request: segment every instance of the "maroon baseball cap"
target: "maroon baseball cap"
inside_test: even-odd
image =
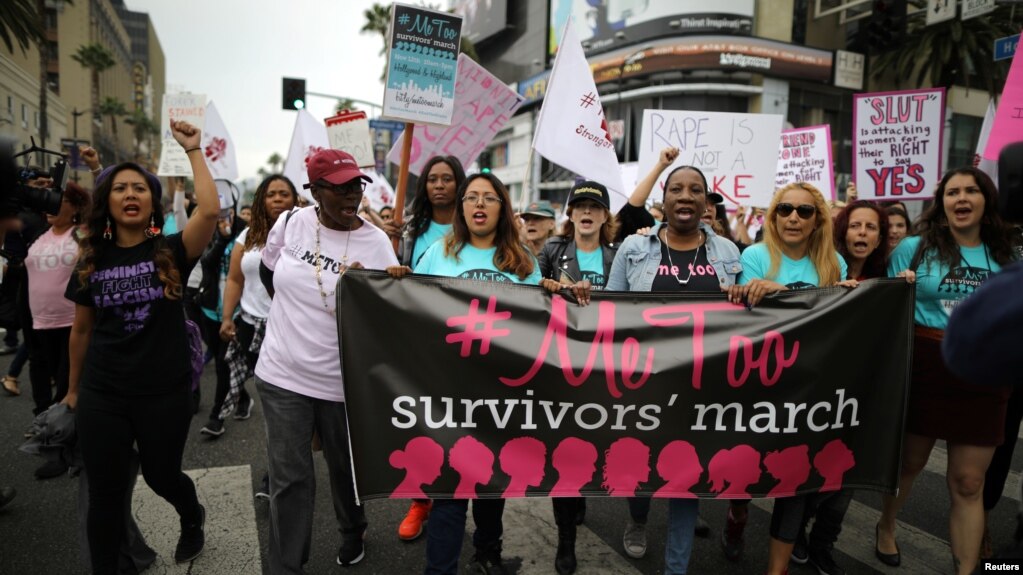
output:
[[[340,185],[359,178],[372,183],[372,179],[361,171],[352,155],[343,151],[331,149],[323,149],[316,153],[308,162],[308,176],[310,184],[322,180],[334,185]]]

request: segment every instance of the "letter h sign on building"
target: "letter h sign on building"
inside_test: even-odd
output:
[[[941,88],[908,91],[854,94],[853,176],[859,192],[859,198],[867,200],[925,200],[932,197],[931,192],[942,176],[941,159],[945,104],[945,89]]]

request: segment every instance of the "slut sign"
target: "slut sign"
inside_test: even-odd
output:
[[[699,497],[781,496],[847,487],[893,490],[897,476],[911,324],[912,292],[903,281],[867,282],[856,289],[806,290],[772,298],[753,310],[727,303],[719,294],[692,295],[600,293],[584,308],[540,288],[423,277],[392,280],[383,273],[352,270],[342,281],[339,291],[341,350],[358,490],[361,497],[514,497],[544,495]],[[853,357],[872,357],[870,362],[849,361]],[[873,335],[880,331],[890,336],[881,341]]]
[[[853,151],[854,175],[860,199],[873,200],[898,200],[929,199],[933,197],[933,190],[941,176],[941,157],[945,103],[945,90],[935,89],[863,94],[854,95],[854,147]]]

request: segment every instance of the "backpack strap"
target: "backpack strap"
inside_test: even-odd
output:
[[[927,247],[925,238],[921,237],[917,248],[910,263],[909,269],[915,272],[922,260],[925,251]]]

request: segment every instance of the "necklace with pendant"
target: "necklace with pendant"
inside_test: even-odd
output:
[[[314,263],[315,275],[322,303],[327,314],[334,315],[334,310],[330,309],[327,300],[328,295],[333,296],[335,292],[328,294],[325,291],[322,280],[322,276],[323,264],[321,254],[321,240],[320,238],[322,225],[317,211],[316,245],[315,245]],[[347,269],[348,251],[352,230],[349,228],[346,239],[345,248],[340,264],[340,272],[342,276]]]
[[[665,237],[665,246],[667,250],[669,262],[669,265],[673,275],[680,285],[684,286],[688,284],[692,277],[696,263],[699,257],[700,249],[704,242],[698,244],[692,263],[688,267],[689,273],[684,280],[673,270],[679,269],[674,266],[671,255],[672,248],[668,239],[668,232],[666,227],[665,229],[664,235]]]

